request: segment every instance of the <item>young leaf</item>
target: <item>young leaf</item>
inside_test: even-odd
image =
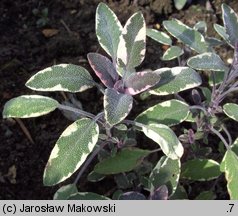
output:
[[[218,72],[214,73],[215,83],[215,85],[217,85],[221,83],[224,79],[224,74],[226,74],[222,71],[216,71]],[[211,76],[209,76],[209,85],[212,86],[214,85],[213,77]]]
[[[238,36],[238,16],[232,8],[225,4],[222,4],[222,16],[224,24],[225,30],[228,36],[228,39],[233,46],[234,46],[237,40]]]
[[[163,185],[161,186],[153,192],[151,196],[151,200],[167,200],[168,198],[168,187],[165,185]]]
[[[177,58],[183,54],[184,54],[184,52],[180,47],[176,46],[171,46],[171,47],[167,49],[165,53],[163,55],[161,59],[165,61],[171,60]]]
[[[53,111],[58,107],[59,103],[55,100],[51,98],[43,96],[37,95],[24,95],[17,97],[10,100],[4,105],[3,114],[3,118],[25,118],[36,117],[41,116]]]
[[[176,67],[172,68],[162,68],[155,71],[153,72],[157,72],[161,77],[160,82],[150,90],[150,93],[156,95],[165,95],[177,93],[181,91],[185,90],[199,86],[202,82],[200,75],[194,70],[192,68],[186,67]]]
[[[152,39],[162,44],[167,45],[172,45],[172,41],[171,39],[166,33],[159,31],[155,29],[153,29],[147,28],[146,31],[146,35]]]
[[[200,21],[196,23],[193,28],[194,29],[197,31],[199,31],[202,35],[206,34],[207,30],[207,25],[205,21]]]
[[[189,106],[185,103],[174,99],[166,101],[151,107],[140,114],[139,114],[135,120],[137,122],[138,122],[142,123],[146,125],[155,123],[164,124],[168,126],[170,126],[178,124],[184,121],[187,117],[189,113]]]
[[[125,93],[131,95],[135,95],[150,88],[159,82],[160,78],[160,75],[157,73],[152,72],[148,71],[142,71],[144,72],[139,72],[131,74],[125,81]]]
[[[238,121],[238,105],[233,103],[227,103],[223,106],[223,110],[226,115],[231,118],[235,120],[236,121]]]
[[[188,0],[174,0],[174,4],[177,10],[181,10],[185,5],[187,1]]]
[[[152,124],[148,125],[144,125],[142,128],[143,131],[145,135],[157,143],[161,148],[161,149],[166,156],[174,160],[177,159],[181,158],[183,154],[183,147],[182,145],[175,134],[168,126],[161,124]]]
[[[132,96],[126,94],[122,94],[113,89],[107,88],[109,89],[106,89],[104,97],[104,102],[105,118],[107,122],[111,125],[114,125],[118,123],[124,119],[129,113],[132,107],[133,101],[133,100]]]
[[[76,193],[78,192],[77,188],[75,184],[69,184],[64,186],[63,186],[57,190],[55,194],[54,195],[53,199],[56,200],[67,200],[71,195]]]
[[[109,198],[95,193],[89,192],[79,192],[77,193],[76,193],[72,195],[67,199],[69,200],[110,200]]]
[[[182,165],[181,178],[183,178],[196,181],[206,181],[210,180],[215,179],[220,175],[221,175],[220,168],[219,170],[220,165],[216,161],[209,159],[191,159],[193,160],[189,160],[183,164]]]
[[[114,156],[108,158],[98,163],[94,168],[94,172],[105,175],[116,174],[126,172],[128,172],[132,170],[140,164],[143,160],[143,158],[147,156],[150,152],[150,151],[140,149],[136,148],[124,148]]]
[[[87,56],[91,67],[92,67],[96,74],[100,79],[103,84],[107,87],[109,87],[113,88],[114,84],[118,79],[118,75],[114,66],[112,62],[106,57],[100,54],[96,53],[89,53]]]
[[[188,65],[189,66],[195,69],[200,70],[204,70],[221,71],[225,71],[229,70],[229,69],[217,54],[213,53],[203,53],[190,58],[187,63]]]
[[[238,156],[231,150],[227,150],[223,159],[220,166],[220,170],[223,172],[225,172],[225,177],[227,181],[227,186],[228,192],[230,196],[230,199],[237,200],[238,200]]]
[[[229,37],[227,33],[226,32],[225,27],[222,26],[218,24],[214,24],[214,26],[213,26],[216,32],[231,46],[234,47],[234,46],[230,44],[230,42],[228,38]]]
[[[172,35],[187,45],[192,49],[199,53],[203,53],[208,51],[208,47],[204,38],[202,34],[199,32],[189,27],[181,22],[181,21],[174,19],[175,20],[164,21],[163,24],[166,30]]]
[[[141,12],[137,12],[128,20],[123,30],[123,34],[121,35],[117,53],[117,57],[118,57],[117,61],[119,66],[123,68],[126,68],[127,71],[129,71],[137,66],[143,61],[145,54],[145,50],[146,30],[145,21],[143,16]]]
[[[92,120],[87,118],[83,118],[76,121],[72,124],[66,128],[66,129],[61,135],[57,142],[52,151],[49,159],[45,168],[43,179],[44,185],[49,186],[57,184],[63,181],[68,178],[81,166],[93,149],[98,139],[99,132],[99,128],[97,124]]]
[[[31,89],[39,91],[56,91],[77,92],[81,92],[85,90],[94,86],[94,82],[91,76],[88,71],[84,68],[83,67],[71,64],[60,64],[58,65],[52,66],[40,71],[33,76],[27,81],[26,86]]]
[[[87,180],[91,182],[98,182],[104,179],[105,177],[105,175],[100,174],[93,171],[89,173],[87,177]]]
[[[180,173],[180,167],[181,165],[180,160],[173,160],[167,157],[163,156],[154,168],[150,175],[150,183],[151,181],[150,187],[150,191],[153,192],[155,188],[157,188],[163,185],[166,185],[168,189],[168,193],[170,197],[176,190],[178,184]]]
[[[185,191],[184,187],[178,184],[176,189],[173,195],[168,198],[171,200],[181,200],[188,199],[186,189]]]
[[[120,195],[119,200],[146,200],[146,197],[142,194],[138,192],[130,191],[132,192],[127,192]]]
[[[120,36],[122,32],[122,26],[116,15],[114,13],[107,5],[103,3],[99,3],[99,4],[96,11],[96,34],[99,42],[102,47],[114,60],[116,59],[119,41]]]

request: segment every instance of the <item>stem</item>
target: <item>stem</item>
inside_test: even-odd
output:
[[[229,144],[227,143],[225,139],[220,132],[215,129],[212,127],[208,128],[221,139],[225,146],[228,151],[230,148]]]
[[[221,100],[223,100],[226,95],[234,91],[237,91],[238,89],[238,87],[231,89],[229,89],[221,94],[219,98]]]
[[[94,117],[95,119],[95,115],[92,114],[82,110],[68,106],[60,104],[58,105],[58,109],[65,110],[80,114],[84,116],[86,116],[93,119]]]
[[[149,153],[155,153],[163,150],[160,149],[162,148],[158,148],[158,149],[153,150]]]
[[[105,142],[95,149],[86,161],[83,166],[80,170],[74,182],[74,184],[78,184],[77,183],[84,172],[88,166],[92,161],[97,154],[109,143]]]
[[[221,125],[222,129],[223,129],[227,136],[229,141],[229,145],[233,144],[232,143],[232,138],[229,132],[225,126],[223,125]]]

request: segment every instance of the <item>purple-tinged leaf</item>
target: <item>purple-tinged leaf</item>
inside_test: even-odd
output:
[[[163,185],[161,186],[152,193],[150,199],[153,200],[167,200],[168,198],[168,189],[166,185]]]
[[[133,192],[127,192],[122,194],[119,198],[119,200],[146,200],[146,197],[142,194],[141,193],[132,191]]]
[[[109,88],[105,90],[104,101],[105,118],[108,124],[110,125],[114,125],[122,121],[129,113],[132,107],[133,101],[132,95],[122,94],[117,91]]]
[[[87,56],[91,67],[92,67],[96,74],[100,79],[103,84],[107,87],[113,87],[118,78],[118,75],[114,66],[112,62],[106,57],[100,54],[96,53],[89,53]]]
[[[144,72],[138,72],[129,76],[125,81],[125,92],[126,94],[135,95],[139,93],[148,89],[158,83],[160,79],[160,75],[156,73],[147,71],[142,71]]]

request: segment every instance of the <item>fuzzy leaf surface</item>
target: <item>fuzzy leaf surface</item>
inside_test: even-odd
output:
[[[43,179],[44,185],[49,186],[57,184],[63,181],[68,178],[81,166],[93,149],[98,139],[99,133],[99,128],[97,124],[92,120],[87,118],[83,118],[76,121],[66,128],[56,143],[50,155],[49,159],[45,168],[44,173]]]
[[[150,190],[153,191],[157,188],[163,185],[166,185],[168,189],[168,193],[170,197],[174,192],[175,192],[178,184],[180,174],[180,170],[181,164],[179,159],[175,160],[173,160],[165,156],[163,156],[159,161],[152,171],[150,175]]]
[[[185,103],[178,100],[173,99],[171,100],[165,101],[156,105],[151,107],[140,114],[139,114],[135,120],[137,122],[139,122],[145,124],[145,125],[158,123],[160,124],[164,124],[168,126],[172,126],[180,123],[187,119],[189,112],[189,106]]]
[[[91,76],[88,71],[84,68],[83,67],[71,64],[58,64],[60,65],[56,65],[52,66],[40,71],[34,75],[27,81],[26,86],[31,89],[33,90],[40,91],[55,91],[76,92],[81,92],[85,90],[94,86],[94,82]]]
[[[112,59],[116,59],[119,41],[120,36],[122,33],[122,26],[120,22],[115,14],[107,5],[103,3],[99,3],[99,4],[96,11],[96,34],[99,42],[101,46],[112,58]]]
[[[143,71],[145,72],[139,72],[131,74],[125,81],[125,93],[131,95],[135,95],[140,93],[150,88],[159,82],[160,78],[160,75],[157,73],[152,72],[148,71]]]
[[[162,68],[155,71],[156,72],[161,76],[160,82],[154,86],[150,92],[151,94],[158,95],[167,95],[176,93],[192,88],[199,86],[202,82],[200,75],[194,70],[192,68],[186,67],[175,67],[173,68]]]
[[[89,53],[87,56],[91,67],[92,67],[94,71],[101,81],[106,87],[110,87],[113,88],[114,84],[117,80],[118,79],[118,75],[114,66],[112,62],[106,57],[100,54],[96,53]]]
[[[153,29],[147,28],[146,31],[146,35],[152,39],[162,44],[167,45],[172,45],[172,41],[171,39],[166,33],[159,31],[155,29]]]
[[[117,60],[119,67],[126,68],[127,71],[129,71],[139,65],[140,65],[144,58],[145,54],[146,34],[146,30],[145,21],[143,16],[141,12],[136,13],[130,17],[123,29],[123,32],[120,38],[117,55]]]
[[[166,156],[174,160],[177,159],[181,158],[184,150],[182,145],[175,134],[168,126],[161,124],[152,124],[148,125],[144,125],[142,128],[142,130],[147,137],[151,139],[158,144],[161,148],[161,149]]]
[[[124,94],[120,93],[113,89],[108,88],[108,89],[105,90],[104,101],[105,118],[107,122],[111,125],[114,125],[118,123],[124,119],[129,113],[132,107],[133,101],[133,99],[131,95]]]
[[[171,20],[162,22],[164,26],[167,31],[176,38],[181,41],[192,49],[199,53],[203,53],[208,51],[208,47],[205,40],[204,36],[199,32],[191,28],[184,24],[180,21],[175,19]]]
[[[218,55],[214,53],[203,53],[190,58],[187,63],[188,65],[189,66],[197,70],[204,70],[221,71],[225,71],[229,70],[229,69]]]
[[[51,98],[43,96],[37,95],[24,95],[17,97],[10,100],[4,105],[3,114],[3,118],[25,118],[36,117],[44,115],[49,113],[53,111],[58,107],[59,103],[55,100]]]
[[[166,50],[161,59],[165,61],[172,60],[179,57],[179,56],[183,55],[184,51],[180,47],[176,46],[172,46]]]
[[[75,184],[70,184],[63,186],[57,190],[55,194],[54,193],[54,198],[52,199],[57,200],[66,200],[73,194],[74,194],[78,192],[77,188]]]

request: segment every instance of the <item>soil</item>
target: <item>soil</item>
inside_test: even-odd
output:
[[[39,94],[26,88],[25,83],[30,77],[38,71],[54,64],[65,63],[71,63],[80,65],[91,71],[86,59],[87,52],[103,52],[97,41],[95,33],[95,10],[100,0],[45,0],[41,1],[33,0],[0,0],[0,27],[1,31],[0,46],[0,112],[2,112],[4,104],[11,98],[25,94]],[[60,134],[72,122],[63,116],[59,110],[48,115],[37,118],[21,120],[33,138],[34,143],[27,137],[15,119],[5,120],[0,119],[0,162],[0,199],[52,199],[53,195],[60,185],[52,187],[44,187],[42,181],[43,171],[51,151]],[[209,33],[214,34],[211,28],[213,22],[220,22],[220,6],[222,2],[226,2],[238,12],[238,4],[236,0],[231,1],[213,0],[217,13],[211,13],[205,9],[204,1],[194,1],[195,5],[187,5],[184,10],[178,11],[174,8],[170,1],[156,0],[151,1],[145,0],[132,1],[126,0],[119,1],[113,0],[104,1],[116,13],[123,24],[136,11],[141,10],[145,17],[147,25],[151,27],[161,26],[162,21],[172,17],[177,18],[191,26],[199,20],[207,20],[209,27]],[[147,49],[147,56],[140,68],[156,69],[162,67],[172,67],[176,65],[177,61],[163,62],[159,59],[166,48],[148,38]],[[76,95],[82,103],[85,110],[96,114],[102,110],[102,95],[95,89],[91,89]],[[114,182],[109,178],[100,183],[88,183],[84,175],[79,185],[80,191],[90,191],[105,194],[114,187]],[[145,100],[135,97],[140,102],[128,117],[132,119],[148,107],[166,98],[152,96]],[[39,92],[40,94],[52,97],[62,102],[67,94]],[[219,50],[225,59],[233,55],[228,46],[222,46]],[[180,94],[188,98],[188,91]],[[228,198],[223,193],[219,198]],[[48,14],[43,16],[47,8]],[[209,188],[209,184],[203,187]],[[93,77],[98,80],[93,73]]]

